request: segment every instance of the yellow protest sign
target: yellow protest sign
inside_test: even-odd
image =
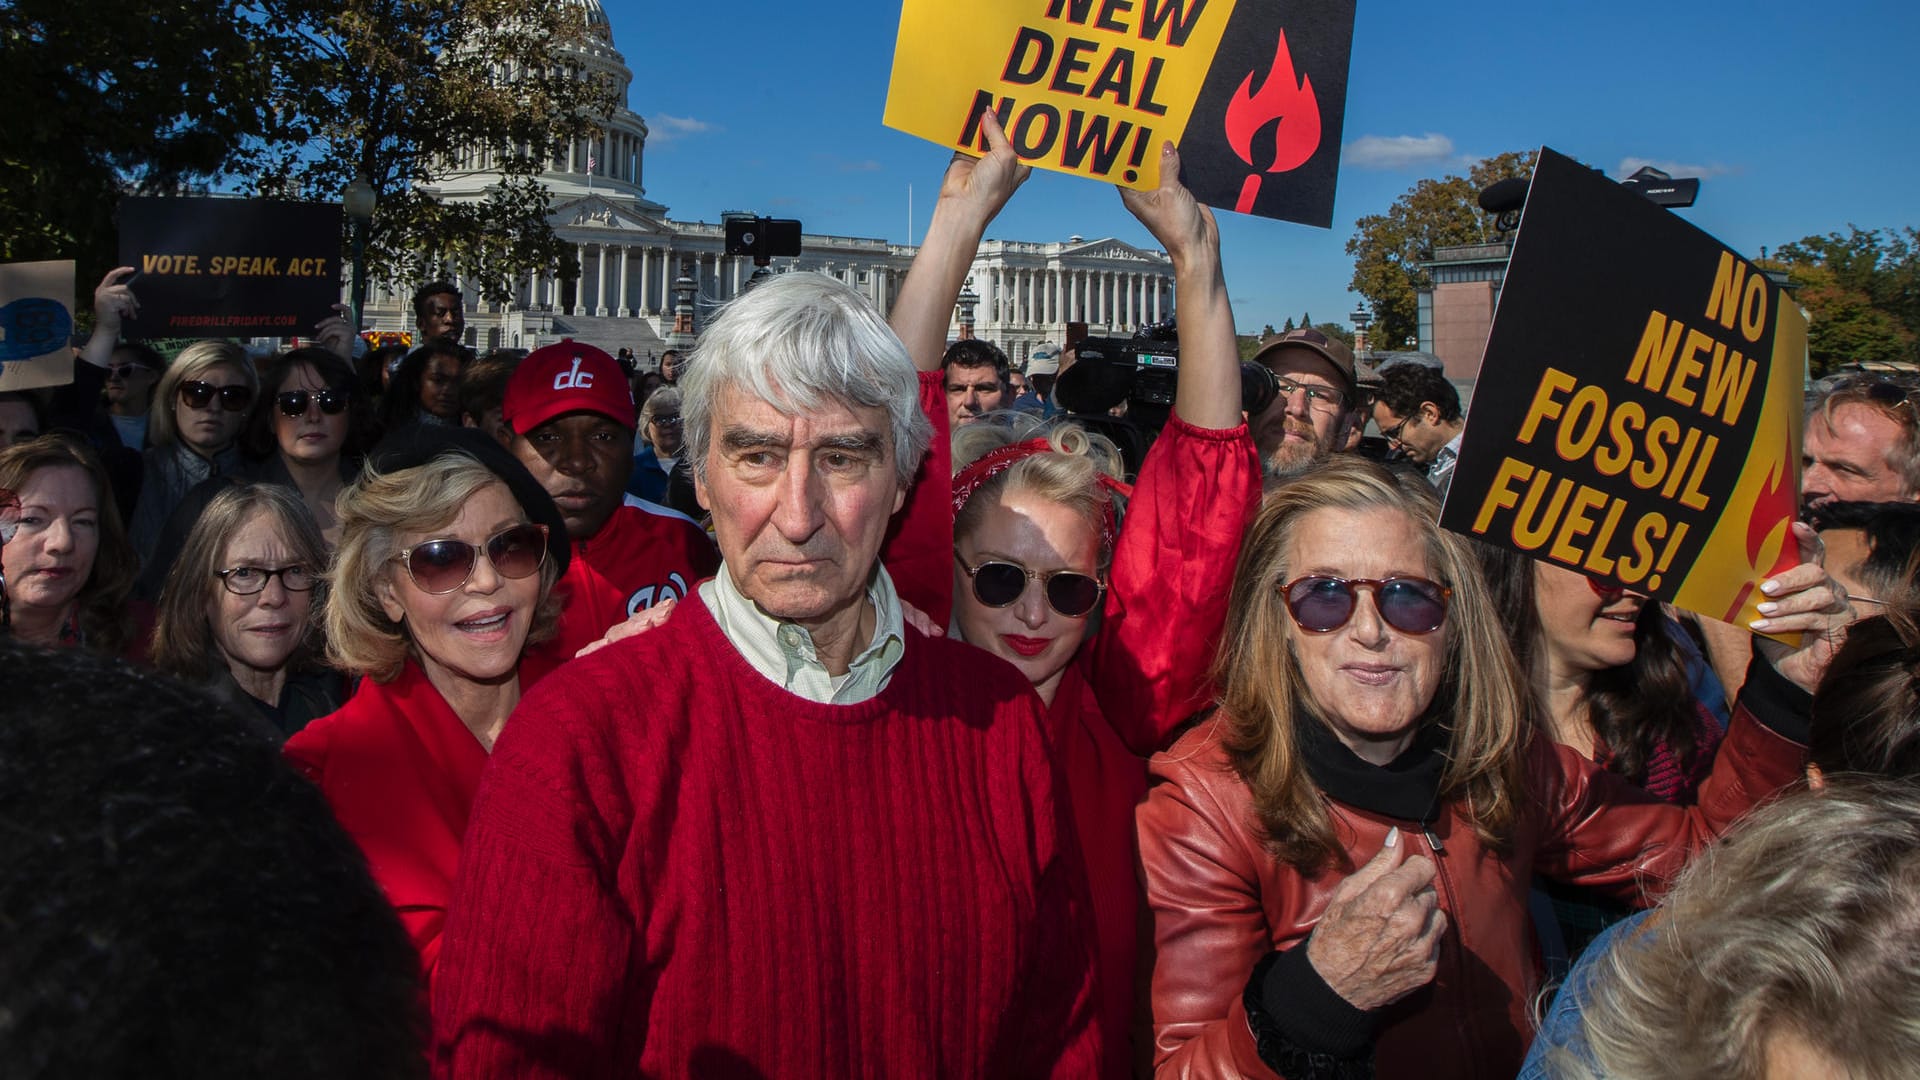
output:
[[[988,110],[997,115],[1019,157],[1032,165],[1139,188],[1157,186],[1160,144],[1168,140],[1180,147],[1186,185],[1210,205],[1325,226],[1330,223],[1352,29],[1352,3],[1345,0],[1297,13],[1252,0],[991,0],[963,5],[931,0],[904,0],[884,124],[957,149],[985,152],[978,118]]]

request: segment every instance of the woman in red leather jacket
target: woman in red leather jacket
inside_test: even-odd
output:
[[[1806,633],[1797,651],[1763,639],[1714,767],[1692,808],[1664,804],[1525,724],[1525,691],[1467,540],[1439,529],[1433,494],[1360,459],[1335,459],[1270,494],[1243,547],[1216,669],[1222,709],[1151,762],[1152,788],[1139,816],[1139,840],[1157,947],[1151,989],[1157,1074],[1167,1076],[1512,1076],[1526,1048],[1538,962],[1524,903],[1533,873],[1634,898],[1660,890],[1687,858],[1735,817],[1800,777],[1808,696],[1849,615],[1843,593],[1813,560],[1814,534],[1796,524],[1804,563],[1762,585],[1774,604],[1755,630]]]

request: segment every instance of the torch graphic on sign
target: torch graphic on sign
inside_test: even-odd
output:
[[[1265,174],[1288,172],[1306,163],[1318,148],[1321,137],[1321,112],[1309,77],[1296,75],[1284,30],[1278,37],[1273,61],[1256,92],[1253,88],[1258,71],[1250,71],[1224,109],[1224,130],[1231,148],[1253,171],[1244,182],[1234,208],[1240,213],[1251,213]],[[1255,141],[1263,132],[1270,133],[1259,148],[1270,152],[1257,155]],[[1263,168],[1261,158],[1268,159]]]

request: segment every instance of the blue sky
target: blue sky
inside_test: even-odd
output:
[[[1665,4],[1521,3],[1444,4],[1359,0],[1335,221],[1330,231],[1220,212],[1225,262],[1238,324],[1247,333],[1310,312],[1316,321],[1345,321],[1355,302],[1344,245],[1358,216],[1382,211],[1417,179],[1458,171],[1481,156],[1546,144],[1619,177],[1644,161],[1704,179],[1698,204],[1683,215],[1745,254],[1854,223],[1866,228],[1920,225],[1916,178],[1920,173],[1920,7],[1892,2],[1807,4],[1672,0]],[[651,125],[645,186],[677,219],[714,221],[729,208],[801,218],[809,231],[908,239],[908,185],[913,186],[914,240],[922,233],[948,152],[881,125],[899,7],[887,2],[666,4],[645,0],[604,0],[616,41],[636,73],[628,104]],[[1037,171],[988,235],[1027,241],[1113,235],[1144,246],[1152,243],[1110,190],[1090,181]]]

